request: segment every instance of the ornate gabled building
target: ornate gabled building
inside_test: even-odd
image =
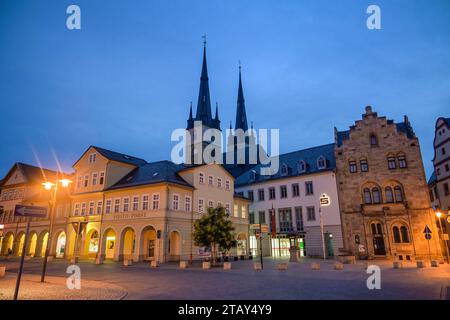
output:
[[[344,238],[344,252],[363,257],[386,257],[402,260],[422,259],[441,256],[437,234],[435,220],[428,195],[427,186],[418,140],[407,117],[400,123],[395,123],[385,117],[379,117],[368,105],[361,119],[346,131],[335,131],[335,150],[338,190]],[[427,226],[432,232],[431,240],[427,242],[423,232]]]

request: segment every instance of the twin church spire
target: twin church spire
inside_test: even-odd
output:
[[[194,121],[201,121],[204,126],[221,130],[218,112],[218,106],[216,103],[215,115],[214,119],[212,116],[208,73],[207,69],[206,48],[206,41],[204,41],[203,56],[202,68],[200,80],[200,85],[195,118],[193,117],[192,102],[190,108],[189,117],[187,121],[187,129],[192,129],[194,126]],[[241,67],[239,64],[239,83],[237,105],[235,129],[243,129],[245,132],[248,128],[245,106],[245,101],[243,93],[241,71]]]

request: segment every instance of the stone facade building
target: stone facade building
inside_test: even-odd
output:
[[[346,131],[335,131],[335,149],[338,190],[344,237],[344,252],[362,257],[374,258],[383,257],[402,260],[428,259],[430,255],[435,258],[441,257],[434,213],[431,207],[418,139],[415,134],[407,117],[400,124],[379,116],[368,105],[361,119]],[[433,234],[430,241],[425,240],[424,231],[427,225]]]

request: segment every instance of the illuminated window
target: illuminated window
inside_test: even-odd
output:
[[[241,208],[241,216],[244,220],[245,219],[247,215],[246,212],[247,214],[247,209],[245,205],[244,204]]]
[[[233,215],[236,217],[240,216],[239,215],[239,208],[237,204],[234,205],[234,210]]]

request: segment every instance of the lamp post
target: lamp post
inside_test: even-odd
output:
[[[448,265],[450,262],[450,260],[449,255],[450,257],[448,244],[447,242],[448,240],[444,238],[443,228],[441,220],[442,214],[443,216],[442,212],[438,211],[436,213],[436,217],[437,217],[439,221],[439,225],[441,234],[441,237],[444,241],[444,245],[446,249],[446,256]]]
[[[46,182],[42,183],[44,189],[48,191],[54,191],[49,202],[49,231],[46,245],[44,258],[42,271],[41,278],[41,282],[44,282],[46,273],[47,263],[48,258],[52,239],[52,233],[54,213],[56,206],[56,202],[59,182],[63,188],[67,188],[72,181],[68,179],[61,179],[54,183],[50,182]]]

